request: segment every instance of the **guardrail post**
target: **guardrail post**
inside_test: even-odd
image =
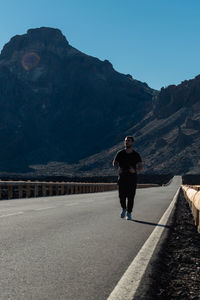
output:
[[[27,184],[26,187],[26,198],[29,198],[31,194],[31,188],[30,184]]]
[[[34,197],[37,197],[38,195],[38,186],[37,182],[34,186]]]
[[[61,186],[61,195],[64,195],[65,193],[64,189],[65,189],[64,183],[62,183]]]
[[[85,184],[83,182],[82,189],[82,193],[85,193]]]
[[[79,193],[82,193],[82,184],[80,184],[79,187]]]
[[[49,184],[49,196],[53,196],[53,188],[52,184]]]
[[[56,195],[59,195],[59,187],[57,182],[56,185]]]
[[[92,191],[94,194],[95,188],[95,184],[93,182],[92,187]]]
[[[79,190],[78,189],[78,184],[75,184],[75,194],[78,194]]]
[[[69,182],[68,187],[68,194],[69,194],[73,193],[71,191],[71,184]]]
[[[12,185],[8,185],[8,199],[12,199],[13,195],[13,186]]]
[[[24,185],[20,184],[18,186],[18,198],[22,198],[23,196],[23,186]]]
[[[46,196],[46,184],[43,183],[42,186],[42,196]]]
[[[66,190],[65,194],[69,194],[69,191],[68,184],[65,184],[65,190]]]

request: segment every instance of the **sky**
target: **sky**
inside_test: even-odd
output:
[[[171,84],[178,84],[185,80],[191,79],[200,74],[200,0],[194,0],[75,0],[5,0],[0,0],[0,51],[13,36],[24,34],[31,28],[46,27],[59,28],[72,46],[85,53],[103,60],[107,59],[111,62],[115,70],[121,73],[132,75],[133,78],[147,83],[150,87],[158,90],[162,87],[166,87]]]

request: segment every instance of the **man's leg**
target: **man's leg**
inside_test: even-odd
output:
[[[120,197],[120,202],[122,209],[121,216],[120,214],[121,218],[125,218],[127,210],[126,209],[126,197],[125,196],[121,197],[123,196]]]
[[[136,181],[132,181],[134,182],[131,182],[129,189],[128,198],[128,206],[127,210],[128,214],[127,215],[128,219],[132,219],[131,216],[132,210],[133,208],[135,195],[137,182]]]
[[[126,201],[126,188],[124,180],[120,178],[118,182],[119,192],[119,196],[120,202],[122,209],[121,218],[124,218],[126,214],[126,206],[127,208]]]
[[[124,196],[120,196],[119,200],[120,198],[120,203],[123,210],[126,210],[126,197]]]
[[[129,196],[128,199],[128,210],[127,208],[128,213],[130,213],[131,215],[132,211],[134,202],[134,196]]]

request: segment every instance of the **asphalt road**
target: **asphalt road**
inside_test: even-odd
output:
[[[21,300],[67,300],[87,300],[102,300],[107,298],[142,246],[153,230],[168,206],[180,185],[180,178],[176,176],[170,186],[137,190],[133,215],[134,221],[121,220],[119,216],[121,211],[116,191],[92,194],[70,195],[54,197],[36,198],[0,201],[0,300],[8,299]]]

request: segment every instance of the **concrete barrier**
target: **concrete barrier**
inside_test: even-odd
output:
[[[181,186],[185,197],[187,201],[188,201],[194,217],[195,225],[198,226],[198,231],[200,234],[200,186],[189,186],[183,185]]]

